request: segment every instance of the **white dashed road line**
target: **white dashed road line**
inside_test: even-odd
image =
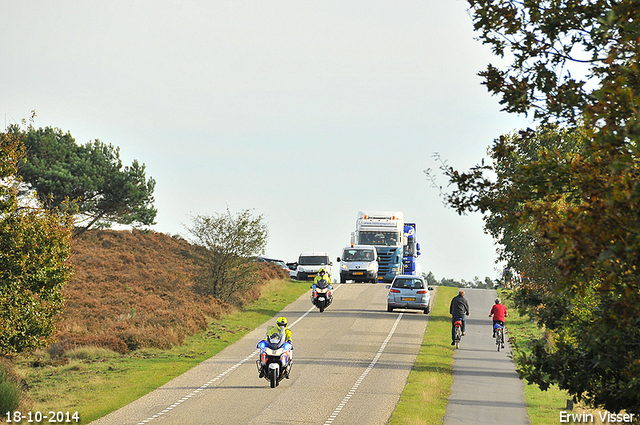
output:
[[[260,350],[256,349],[254,352],[226,370],[197,389],[170,405],[170,406],[148,418],[141,421],[136,425],[144,425],[161,416],[168,413],[176,407],[193,397],[205,389],[229,374],[258,354]],[[297,323],[307,316],[310,312],[314,310],[316,306],[313,306],[302,315],[302,316],[288,326],[292,327]],[[339,285],[334,288],[334,292],[342,286],[343,285]]]
[[[358,379],[353,386],[325,423],[325,425],[332,425],[333,422],[347,403],[356,392],[361,383],[373,368],[378,361],[395,331],[404,313],[400,313],[386,338],[380,348],[378,352],[371,363]]]

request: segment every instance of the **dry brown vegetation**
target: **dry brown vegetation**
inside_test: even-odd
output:
[[[235,308],[212,297],[198,294],[194,291],[193,278],[198,271],[192,259],[200,249],[181,238],[153,232],[101,230],[87,231],[73,240],[73,254],[72,259],[75,269],[74,279],[64,288],[66,307],[62,314],[54,344],[50,348],[51,354],[59,354],[69,349],[82,345],[102,347],[122,353],[144,347],[166,348],[181,343],[186,336],[206,328],[209,321]],[[285,277],[282,270],[272,265],[260,264],[260,281]],[[259,285],[245,296],[244,302],[259,297]]]

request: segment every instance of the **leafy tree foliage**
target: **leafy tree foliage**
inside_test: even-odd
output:
[[[430,271],[428,274],[423,272],[422,275],[426,282],[429,286],[434,285],[456,287],[460,288],[464,287],[471,288],[493,288],[494,284],[489,277],[485,277],[484,283],[480,281],[480,277],[475,276],[472,282],[468,282],[463,279],[461,281],[457,281],[453,279],[447,278],[443,278],[439,281],[436,279],[434,273]]]
[[[423,272],[422,275],[425,280],[425,281],[429,286],[433,285],[437,285],[438,283],[433,272],[429,271],[429,273],[428,274]]]
[[[233,216],[228,208],[225,214],[201,215],[194,217],[192,226],[188,230],[192,237],[192,243],[204,248],[204,252],[198,259],[204,271],[197,279],[197,287],[200,292],[213,296],[227,302],[236,300],[239,292],[248,290],[254,286],[258,281],[255,275],[256,265],[253,260],[256,256],[263,253],[267,243],[268,231],[262,215],[253,216],[249,210],[244,210]]]
[[[509,52],[514,61],[503,71],[491,65],[481,74],[489,91],[500,96],[505,111],[530,114],[541,124],[536,130],[529,129],[498,139],[489,150],[494,165],[478,166],[463,174],[443,164],[446,173],[457,188],[449,197],[449,203],[460,212],[478,210],[486,213],[486,228],[503,246],[500,256],[525,277],[516,294],[517,303],[548,330],[552,344],[543,339],[535,344],[532,354],[521,359],[520,373],[544,389],[554,382],[578,399],[611,411],[640,412],[640,293],[639,178],[640,96],[639,49],[640,11],[637,1],[535,0],[468,0],[480,39],[501,56]],[[583,68],[584,79],[577,76]]]
[[[555,118],[574,123],[588,117],[591,122],[605,124],[612,116],[620,117],[611,123],[623,124],[625,118],[633,120],[636,114],[632,107],[638,72],[638,36],[640,32],[639,9],[636,0],[603,1],[569,0],[552,1],[548,0],[469,0],[475,29],[480,32],[480,39],[491,47],[498,56],[504,56],[507,52],[513,55],[513,62],[505,71],[490,65],[481,75],[485,77],[485,84],[491,92],[501,95],[505,110],[518,113],[533,113],[536,118],[545,121]],[[588,85],[580,75],[581,68],[590,75]]]
[[[21,136],[26,147],[26,162],[19,167],[19,176],[35,190],[39,199],[48,209],[57,209],[76,215],[77,235],[95,225],[108,228],[111,223],[137,226],[153,224],[157,211],[153,206],[154,199],[152,195],[155,187],[155,179],[145,177],[145,167],[134,160],[131,166],[123,167],[119,155],[119,149],[96,140],[83,145],[77,145],[71,134],[50,127],[37,129],[30,127],[25,133],[15,126],[10,128],[10,133]]]
[[[33,202],[29,203],[19,203],[18,191],[19,181],[16,177],[18,162],[24,153],[24,149],[18,137],[11,133],[0,133],[0,355],[23,352],[45,345],[55,329],[56,318],[63,305],[62,286],[71,279],[72,268],[68,263],[70,253],[70,241],[71,229],[61,222],[61,216],[57,213],[33,206]]]
[[[487,276],[486,275],[484,283],[484,287],[487,289],[492,289],[499,285],[499,281],[497,280],[493,280]]]

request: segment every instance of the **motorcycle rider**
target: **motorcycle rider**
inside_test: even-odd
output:
[[[282,330],[285,334],[285,341],[291,343],[292,343],[291,337],[292,335],[291,331],[288,328],[288,320],[283,316],[282,316],[278,318],[276,323],[279,329]]]
[[[292,337],[291,339],[292,334],[288,327],[288,320],[283,316],[278,318],[276,323],[277,327],[277,332],[284,333],[285,338],[285,342],[292,344]],[[267,334],[263,340],[264,342],[272,332],[276,331],[276,328],[270,326],[267,330]],[[265,371],[261,369],[259,374],[259,378],[263,378],[265,376]],[[293,346],[290,348],[293,349]]]
[[[291,344],[291,350],[293,349],[292,340],[291,338],[292,334],[290,330],[288,328],[288,320],[283,316],[282,316],[277,319],[277,325],[279,329],[285,333],[285,341]],[[288,380],[289,378],[289,372],[290,368],[285,369],[285,375]]]
[[[329,288],[332,289],[331,282],[331,280],[329,276],[326,272],[324,268],[320,268],[318,272],[318,274],[314,279],[314,287],[319,281],[324,280],[326,280],[329,285]]]
[[[332,289],[331,280],[328,274],[324,268],[320,268],[318,272],[318,275],[314,278],[314,282],[311,288],[314,292],[316,290],[316,286],[320,281],[325,280],[327,283],[329,291],[329,299],[330,301],[332,297],[331,294]]]

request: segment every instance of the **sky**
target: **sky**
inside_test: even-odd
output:
[[[3,1],[0,31],[0,111],[5,125],[19,123],[35,110],[34,127],[57,127],[83,144],[96,139],[120,148],[120,156],[126,166],[137,159],[156,182],[154,197],[158,213],[153,231],[186,237],[194,216],[248,210],[263,216],[270,232],[265,255],[293,263],[305,251],[325,251],[334,259],[349,242],[358,211],[402,211],[406,221],[415,222],[422,253],[418,260],[423,272],[432,272],[437,279],[497,278],[500,272],[494,240],[484,232],[480,213],[460,216],[445,204],[423,171],[430,168],[445,191],[448,182],[438,169],[435,152],[452,167],[465,171],[487,157],[487,149],[499,136],[530,125],[525,117],[500,112],[499,98],[490,95],[477,73],[501,61],[477,40],[465,0],[259,1],[255,0],[137,1]]]

